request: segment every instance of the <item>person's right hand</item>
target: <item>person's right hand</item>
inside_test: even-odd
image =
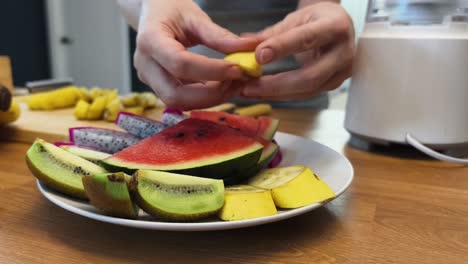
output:
[[[193,1],[189,0],[168,1],[164,0],[143,0],[138,28],[137,47],[134,58],[134,64],[140,80],[150,86],[168,107],[177,108],[185,110],[212,106],[224,102],[238,92],[229,88],[231,81],[242,78],[243,74],[239,67],[229,62],[219,59],[214,59],[189,52],[187,48],[198,44],[202,44],[223,53],[254,50],[258,42],[255,38],[241,38],[215,24]]]

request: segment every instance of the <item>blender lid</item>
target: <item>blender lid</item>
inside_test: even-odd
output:
[[[393,24],[400,25],[427,25],[442,24],[447,16],[456,17],[458,21],[467,20],[462,18],[464,17],[468,18],[468,0],[369,0],[367,19],[367,22],[389,21]]]

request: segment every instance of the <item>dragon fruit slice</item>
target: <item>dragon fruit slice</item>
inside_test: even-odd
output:
[[[69,133],[70,141],[74,143],[76,146],[83,147],[87,147],[95,149],[99,151],[111,154],[115,153],[123,149],[136,143],[142,139],[127,133],[114,130],[101,128],[91,127],[76,127],[69,129]]]
[[[55,142],[54,145],[58,147],[65,146],[74,146],[76,145],[72,142]]]
[[[183,120],[188,118],[188,116],[184,115],[182,111],[176,109],[172,109],[168,108],[163,113],[162,119],[162,123],[166,124],[168,126],[172,126],[178,123]]]
[[[163,123],[138,115],[126,112],[120,112],[116,120],[116,124],[121,128],[125,130],[129,133],[140,138],[146,138],[156,134],[164,130],[167,126]]]

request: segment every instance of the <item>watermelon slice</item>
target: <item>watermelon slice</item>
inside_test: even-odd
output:
[[[254,176],[263,169],[266,168],[277,154],[279,150],[279,146],[277,144],[270,141],[263,142],[264,148],[258,162],[253,167],[242,174],[236,175],[232,177],[223,179],[226,186],[231,185],[239,184],[248,179]]]
[[[279,120],[274,118],[266,117],[255,118],[247,116],[243,116],[221,112],[197,111],[192,111],[190,117],[192,118],[212,121],[221,124],[226,125],[232,128],[236,129],[240,131],[246,135],[255,138],[262,138],[266,140],[271,141],[278,128],[279,124]]]
[[[263,116],[259,116],[261,117],[258,117],[259,127],[256,134],[261,135],[262,139],[263,138],[270,141],[272,140],[279,126],[279,120],[277,119],[272,118]]]
[[[121,151],[103,161],[104,166],[111,171],[125,171],[131,173],[138,169],[158,170],[203,177],[222,179],[242,174],[257,164],[263,149],[262,145],[254,139],[246,136],[240,132],[209,121],[189,118],[171,127],[167,128],[161,132]]]

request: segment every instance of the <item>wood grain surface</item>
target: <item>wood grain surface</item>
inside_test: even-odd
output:
[[[323,111],[316,114],[308,110],[275,110],[274,115],[282,119],[281,130],[315,139],[334,148],[348,157],[355,168],[355,179],[350,189],[341,196],[324,207],[295,218],[271,224],[236,230],[186,233],[141,230],[103,223],[72,214],[52,204],[41,196],[23,160],[29,144],[5,142],[0,143],[0,219],[0,264],[33,263],[137,263],[267,263],[271,264],[288,263],[406,263],[410,264],[429,263],[468,263],[468,168],[431,160],[406,147],[376,148],[369,152],[353,148],[347,144],[349,136],[342,127],[343,113],[338,111]]]

